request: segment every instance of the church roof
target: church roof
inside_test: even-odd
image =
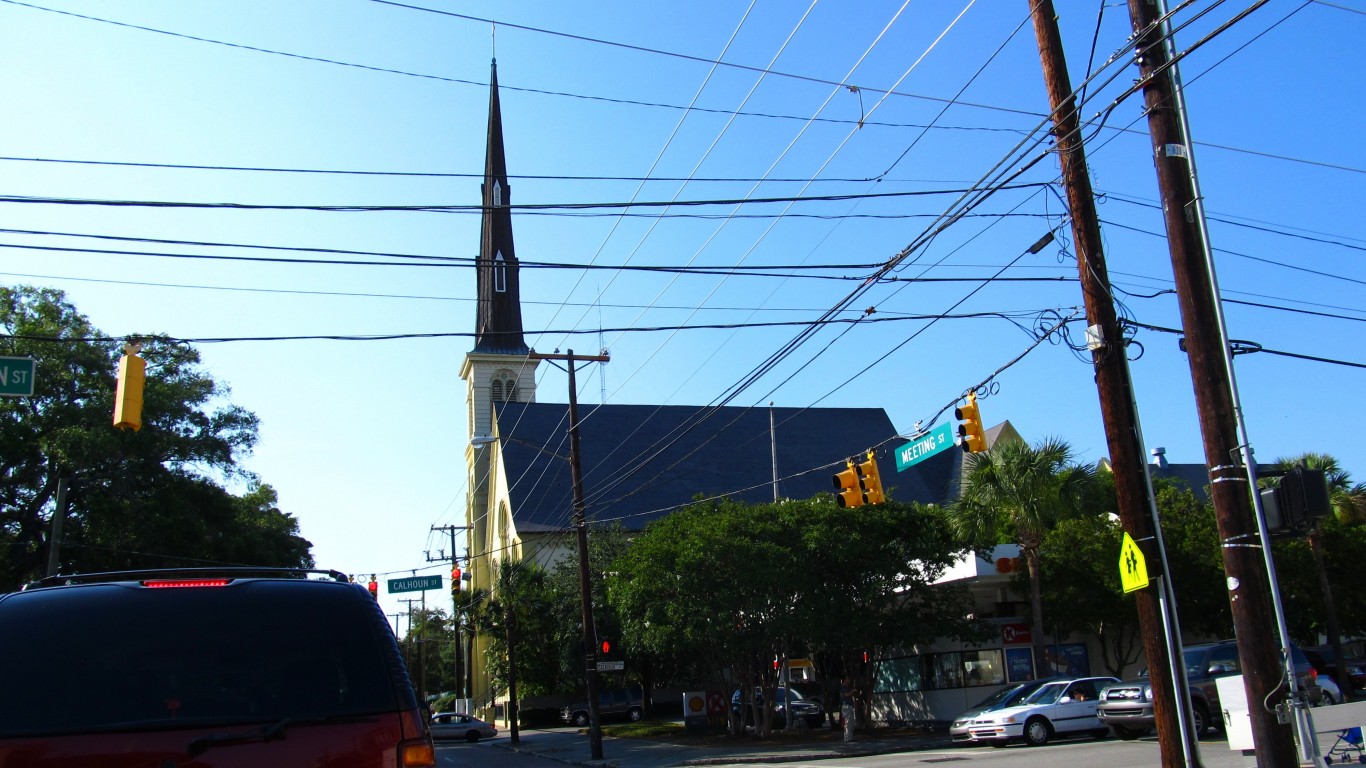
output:
[[[725,495],[752,503],[771,502],[773,470],[768,408],[631,405],[579,406],[581,459],[587,518],[593,523],[619,522],[626,530],[639,530],[648,523],[690,503],[695,496]],[[961,452],[947,451],[898,474],[891,449],[900,445],[893,424],[881,408],[777,408],[773,410],[780,497],[806,498],[833,490],[831,464],[881,445],[877,453],[883,484],[894,499],[941,503],[947,498],[961,462]],[[566,403],[496,403],[497,434],[516,527],[525,533],[568,530],[573,510]]]

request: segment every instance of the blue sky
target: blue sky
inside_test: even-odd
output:
[[[852,196],[817,202],[531,211],[515,214],[517,256],[525,262],[612,266],[785,266],[792,277],[523,268],[526,341],[539,351],[611,349],[612,363],[580,373],[580,402],[708,404],[797,334],[797,327],[624,331],[606,329],[812,321],[842,301],[876,265],[919,243],[893,275],[911,280],[871,285],[841,317],[880,321],[827,327],[731,402],[736,405],[884,407],[903,434],[938,417],[968,388],[993,380],[980,406],[988,425],[1009,419],[1026,438],[1062,437],[1088,462],[1107,455],[1088,357],[1055,338],[1035,347],[1031,332],[1081,310],[1054,156],[1044,158],[927,243],[924,233],[970,189],[992,185],[1041,154],[1047,101],[1026,3],[1001,0],[804,2],[255,2],[0,0],[0,85],[8,103],[0,143],[6,197],[306,206],[478,206],[491,58],[497,55],[513,204],[649,202]],[[328,211],[73,205],[8,201],[0,206],[0,229],[0,244],[2,280],[60,288],[102,330],[114,336],[159,332],[183,339],[451,334],[384,341],[301,340],[197,342],[207,369],[261,419],[260,444],[246,464],[280,492],[280,507],[298,518],[320,566],[385,577],[444,571],[426,560],[449,545],[430,527],[461,522],[464,502],[465,389],[457,374],[472,333],[474,279],[469,267],[399,258],[243,248],[249,244],[469,259],[478,251],[479,217],[468,211]],[[1261,462],[1308,451],[1327,452],[1366,480],[1361,418],[1364,229],[1363,225],[1366,2],[1272,2],[1235,21],[1245,4],[1197,3],[1175,15],[1191,127],[1230,336],[1271,350],[1236,357],[1237,382],[1252,445]],[[1121,98],[1138,74],[1126,47],[1131,27],[1123,4],[1057,2],[1074,87],[1093,73],[1082,109],[1110,271],[1124,315],[1152,327],[1180,328],[1141,97]],[[1129,351],[1146,442],[1177,462],[1204,461],[1188,366],[1174,334],[1140,329]],[[564,402],[565,374],[543,365],[538,399]],[[383,262],[371,265],[211,260],[202,255]],[[19,246],[164,252],[177,257],[24,249]],[[190,241],[214,246],[119,241],[74,235]],[[1058,226],[1061,237],[1035,255],[1026,249]],[[149,165],[236,167],[279,170],[210,170]],[[1081,344],[1083,323],[1072,322],[1070,344]],[[383,173],[296,173],[300,169]]]

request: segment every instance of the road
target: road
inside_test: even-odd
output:
[[[1054,768],[1061,766],[1103,766],[1107,768],[1149,768],[1160,765],[1159,749],[1155,737],[1133,741],[1080,739],[1054,742],[1039,748],[1014,745],[1005,748],[963,747],[874,755],[865,755],[787,762],[717,762],[710,765],[777,766],[781,768],[899,768],[919,764],[970,763],[976,768]],[[563,749],[557,746],[567,738],[567,734],[550,731],[531,731],[521,734],[521,752],[509,749],[506,735],[502,733],[495,739],[472,744],[462,742],[438,743],[438,765],[449,768],[478,765],[482,768],[555,768],[580,757],[578,749]],[[1222,739],[1208,739],[1200,743],[1201,764],[1206,768],[1243,768],[1254,764],[1253,759],[1231,751]],[[677,765],[688,756],[676,751],[664,759],[652,758],[638,760],[624,754],[608,742],[609,763],[624,768],[660,768],[666,765]]]

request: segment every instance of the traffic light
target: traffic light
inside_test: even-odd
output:
[[[370,595],[373,599],[378,600],[378,584],[375,575],[372,575],[367,585]]]
[[[960,440],[960,446],[965,453],[986,451],[987,447],[981,416],[976,400],[976,394],[971,392],[967,394],[965,404],[954,409],[955,418],[961,422],[958,428]]]
[[[857,464],[856,469],[859,476],[859,482],[863,495],[864,502],[870,505],[884,504],[885,497],[876,460],[872,451],[867,451],[866,460]]]
[[[852,460],[846,460],[847,469],[833,476],[834,487],[837,489],[836,494],[837,505],[842,508],[850,508],[862,506],[865,502],[863,491],[860,485],[858,470]]]
[[[140,430],[146,362],[136,355],[141,346],[134,344],[125,347],[125,353],[118,362],[113,418],[113,426],[122,429]]]
[[[600,647],[602,655],[606,656],[610,653],[611,649],[611,644],[610,640],[605,639],[601,641]]]
[[[459,566],[455,566],[452,568],[451,579],[451,591],[453,598],[458,598],[462,588],[461,579],[462,581],[462,572]]]

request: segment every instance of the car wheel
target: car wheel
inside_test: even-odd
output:
[[[573,720],[576,725],[581,727],[589,725],[589,718],[588,713],[582,712],[578,712],[574,714]]]
[[[470,743],[474,743],[480,740],[480,734],[476,731],[470,730],[466,735],[465,740]]]
[[[641,708],[631,708],[628,713],[629,718],[632,722],[636,722],[641,720],[643,715]]]
[[[1193,708],[1194,728],[1194,735],[1196,739],[1204,737],[1208,732],[1210,728],[1210,719],[1206,706],[1200,703],[1196,703]]]
[[[1024,738],[1026,743],[1030,746],[1040,746],[1046,744],[1051,736],[1051,728],[1047,720],[1041,717],[1036,717],[1028,720],[1024,727]]]
[[[1319,701],[1315,706],[1331,706],[1337,703],[1332,694],[1327,691],[1322,691],[1321,697]]]
[[[1116,736],[1123,740],[1135,740],[1148,733],[1148,729],[1144,728],[1136,728],[1124,726],[1113,726],[1113,730]]]

